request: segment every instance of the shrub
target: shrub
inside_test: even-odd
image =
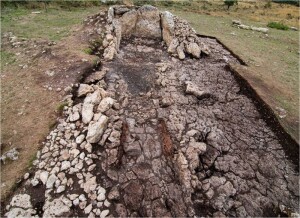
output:
[[[300,5],[300,0],[271,0],[276,3],[288,4],[295,5],[299,7]]]
[[[226,9],[230,10],[228,9],[235,4],[238,4],[238,1],[236,0],[224,0],[224,4],[229,8]]]
[[[269,22],[267,26],[270,28],[273,28],[281,30],[287,30],[290,28],[288,26],[283,24],[284,23],[273,22]]]

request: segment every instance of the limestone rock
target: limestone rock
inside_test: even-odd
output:
[[[92,208],[92,204],[89,204],[84,210],[85,215],[86,214],[89,214],[91,212]]]
[[[103,210],[100,215],[100,218],[104,218],[109,214],[109,210]]]
[[[114,56],[116,53],[116,49],[114,45],[113,44],[109,46],[108,46],[104,51],[103,55],[104,59],[109,61],[113,60]]]
[[[69,212],[70,212],[70,208],[63,202],[61,198],[57,198],[59,199],[55,199],[52,201],[46,201],[44,206],[43,207],[44,212],[43,217],[47,218],[50,217],[60,217],[62,216],[67,217]]]
[[[84,100],[82,110],[82,119],[83,123],[87,124],[88,123],[92,120],[94,114],[93,109],[95,104],[98,104],[101,100],[101,95],[100,90],[96,90],[94,93],[87,95],[87,96]]]
[[[85,182],[87,183],[84,183],[83,188],[86,193],[89,193],[95,190],[97,185],[96,178],[95,176],[90,178]]]
[[[136,23],[137,22],[138,14],[136,10],[132,10],[124,14],[123,15],[119,20],[121,25],[121,29],[122,35],[127,36],[129,36],[134,32]]]
[[[177,38],[173,38],[171,42],[170,43],[169,47],[168,48],[168,52],[172,54],[175,54],[177,51],[177,47],[179,46],[179,42]]]
[[[186,49],[187,53],[191,54],[192,55],[197,58],[201,58],[200,57],[201,50],[197,43],[189,43],[188,45],[187,43]]]
[[[193,171],[194,170],[198,167],[200,162],[199,159],[199,155],[205,152],[206,150],[206,144],[201,142],[190,142],[188,147],[186,151],[186,155],[189,162],[190,169]]]
[[[178,46],[176,50],[179,58],[181,60],[185,59],[184,47],[182,44]]]
[[[165,41],[167,46],[170,46],[171,42],[173,38],[174,32],[174,23],[173,14],[167,11],[165,11],[161,13],[161,17],[162,31],[162,37],[164,41]]]
[[[85,84],[80,84],[79,88],[78,89],[78,97],[84,96],[88,94],[89,93],[93,92],[94,90],[92,86]]]
[[[43,184],[45,185],[47,181],[49,173],[46,171],[44,171],[40,173],[40,177],[39,177]]]
[[[12,209],[8,211],[5,215],[7,218],[20,218],[29,217],[33,217],[32,215],[36,213],[36,211],[32,209],[29,209],[25,210],[21,208],[12,208]]]
[[[46,188],[48,189],[52,188],[56,180],[59,179],[54,175],[56,174],[51,174],[48,179],[46,184]]]
[[[189,81],[187,82],[186,83],[186,92],[187,94],[191,94],[195,96],[200,99],[210,95],[211,94],[205,91],[200,90],[195,84]]]
[[[27,194],[17,194],[19,195],[15,195],[12,199],[10,203],[11,206],[14,207],[19,207],[25,209],[32,208],[32,205],[30,199],[32,198]]]
[[[108,117],[104,115],[101,115],[97,122],[94,121],[90,122],[89,126],[88,127],[88,132],[86,138],[86,140],[90,143],[95,143],[99,142],[107,126],[108,121]]]
[[[144,5],[138,9],[138,16],[135,30],[134,35],[138,37],[157,38],[161,38],[162,34],[160,24],[160,14],[158,9],[152,6],[148,5]]]
[[[108,195],[108,199],[113,200],[118,200],[120,198],[120,194],[117,186],[114,186],[111,190]]]
[[[75,112],[69,115],[69,119],[71,123],[72,122],[76,121],[80,119],[80,115],[78,111]]]
[[[103,99],[102,100],[98,106],[97,111],[101,112],[102,113],[110,109],[114,103],[115,102],[114,99],[111,98],[111,97],[107,97]]]

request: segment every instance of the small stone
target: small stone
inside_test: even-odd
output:
[[[86,214],[89,214],[91,212],[92,208],[92,204],[89,204],[84,210],[85,215]]]
[[[58,187],[56,193],[60,193],[64,191],[65,191],[65,187],[66,186],[62,185]]]
[[[45,185],[47,181],[49,173],[47,171],[43,171],[42,173],[41,171],[40,177],[39,177],[43,184]]]
[[[111,190],[108,195],[108,199],[113,200],[118,200],[120,198],[120,194],[117,186],[114,186]]]
[[[94,165],[90,165],[88,168],[88,172],[89,172],[95,169],[96,165],[97,164],[92,164]]]
[[[25,173],[24,178],[23,176],[24,180],[27,180],[29,178],[30,174],[29,173]]]
[[[90,154],[92,151],[92,145],[90,143],[86,143],[84,147]]]
[[[70,196],[69,194],[69,199],[73,201],[74,200],[80,195],[76,194],[71,194]]]
[[[110,97],[107,97],[103,99],[102,100],[99,105],[97,109],[97,111],[101,112],[102,113],[110,109],[114,103],[115,100]]]
[[[78,111],[75,112],[69,115],[69,119],[71,123],[72,122],[76,121],[80,119],[80,115]]]
[[[61,171],[63,171],[69,169],[71,167],[71,163],[68,161],[63,161],[61,165]]]
[[[83,188],[86,193],[89,193],[95,190],[97,186],[96,178],[95,176],[90,178],[84,183]]]
[[[105,200],[105,196],[106,190],[104,188],[100,187],[99,186],[97,200],[100,201],[104,201]]]
[[[93,92],[94,90],[92,86],[85,84],[80,84],[79,88],[77,94],[78,92],[78,97],[84,96],[88,94],[89,93]]]
[[[103,210],[100,215],[100,218],[104,218],[109,214],[109,210]]]
[[[211,199],[213,197],[214,193],[215,192],[211,189],[209,189],[205,194],[208,199]]]
[[[85,139],[85,135],[82,134],[80,135],[76,138],[76,142],[77,144],[81,144],[84,140]]]
[[[72,201],[72,202],[74,206],[80,205],[79,204],[79,199],[77,198]]]
[[[82,194],[79,196],[79,200],[82,201],[86,201],[87,200],[84,194]]]
[[[111,203],[106,199],[104,202],[104,206],[109,207],[110,207]]]
[[[39,181],[35,178],[31,180],[31,183],[33,187],[37,186],[39,183]]]
[[[49,189],[53,188],[53,186],[56,180],[59,179],[54,175],[56,174],[51,174],[48,179],[46,184],[46,188]]]

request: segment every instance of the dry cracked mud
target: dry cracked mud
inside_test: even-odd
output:
[[[249,95],[240,85],[233,73],[228,69],[228,62],[240,63],[235,57],[214,39],[200,38],[210,49],[210,55],[203,55],[200,59],[187,56],[183,61],[170,56],[165,45],[161,40],[136,37],[123,38],[118,53],[111,62],[102,60],[102,64],[96,72],[91,72],[69,98],[69,105],[65,107],[64,114],[56,128],[49,134],[42,150],[38,152],[35,170],[26,175],[21,187],[14,193],[10,202],[3,213],[8,217],[21,216],[71,216],[104,217],[108,216],[129,217],[187,217],[260,216],[297,215],[299,208],[298,170],[285,153],[285,146],[267,123]]]

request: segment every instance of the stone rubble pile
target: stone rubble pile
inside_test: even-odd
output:
[[[70,94],[69,99],[69,106],[65,106],[64,111],[65,119],[60,119],[56,128],[49,134],[42,150],[37,153],[37,159],[34,163],[38,169],[26,182],[26,186],[40,187],[45,186],[45,203],[43,207],[43,217],[49,217],[66,216],[70,213],[71,207],[77,206],[85,212],[83,213],[90,217],[97,216],[104,217],[109,214],[108,208],[110,203],[105,195],[106,193],[105,189],[95,182],[97,174],[95,160],[98,160],[101,153],[93,152],[93,147],[91,143],[98,143],[107,127],[112,125],[105,113],[111,109],[116,102],[110,97],[110,93],[106,92],[101,85],[97,85],[80,84],[77,93],[78,97],[85,97],[83,103],[79,103],[74,105]],[[36,212],[32,207],[30,201],[30,196],[27,194],[19,195],[14,197],[8,207],[9,211],[5,215],[9,217],[24,216],[28,217]],[[82,194],[72,194],[74,190],[74,181],[78,184],[80,188],[84,190]],[[117,146],[118,139],[111,135],[109,139],[114,141]],[[59,197],[54,197],[58,194],[65,194]],[[114,121],[119,119],[116,117]]]

